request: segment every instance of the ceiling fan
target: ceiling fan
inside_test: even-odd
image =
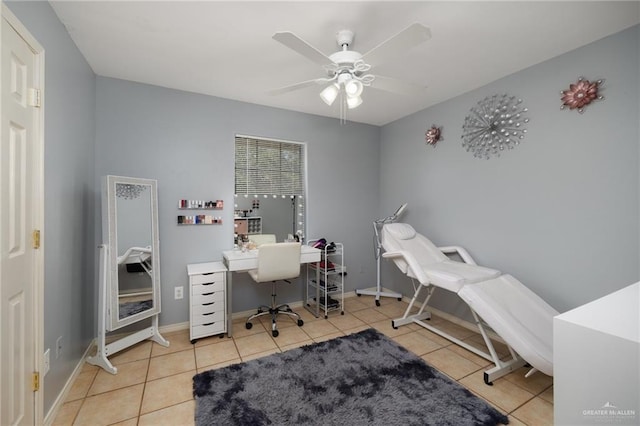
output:
[[[365,86],[370,86],[376,89],[407,95],[414,95],[424,87],[402,81],[389,77],[368,73],[371,69],[391,59],[406,50],[430,39],[431,33],[429,28],[416,22],[364,54],[349,49],[354,39],[354,33],[349,30],[337,31],[336,38],[340,50],[328,56],[291,32],[276,32],[272,38],[314,62],[322,66],[327,76],[301,82],[269,91],[273,95],[277,95],[316,85],[327,85],[320,93],[321,99],[328,105],[332,105],[340,94],[342,100],[341,107],[345,105],[350,109],[358,107],[362,102],[361,95]]]

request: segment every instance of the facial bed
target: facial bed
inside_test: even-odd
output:
[[[490,385],[494,380],[528,364],[531,368],[526,377],[536,370],[548,375],[553,376],[553,317],[559,313],[512,276],[494,269],[478,266],[466,250],[457,246],[437,247],[423,235],[417,233],[411,225],[403,223],[390,223],[383,226],[382,232],[383,258],[392,259],[401,271],[413,280],[415,292],[403,316],[391,322],[394,328],[411,323],[415,323],[459,345],[492,362],[493,366],[484,372],[484,382]],[[457,294],[468,305],[488,351],[481,350],[425,322],[431,315],[425,310],[436,288],[440,288]],[[501,360],[490,338],[487,326],[504,341],[509,350],[508,359]],[[463,262],[450,259],[446,254],[457,254]],[[419,302],[420,293],[426,291],[423,302]]]

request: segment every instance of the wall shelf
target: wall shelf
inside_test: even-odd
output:
[[[222,218],[220,217],[208,215],[190,215],[188,216],[177,216],[177,224],[182,226],[183,225],[222,225]]]
[[[208,214],[197,214],[193,215],[177,215],[177,223],[179,226],[188,225],[222,225],[222,217]],[[178,202],[178,210],[222,210],[224,205],[224,200],[219,200],[213,201],[180,199]]]
[[[201,200],[192,200],[182,199],[178,201],[178,210],[222,210],[224,206],[224,201],[222,200],[211,201]]]

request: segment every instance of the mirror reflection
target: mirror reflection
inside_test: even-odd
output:
[[[151,207],[151,191],[148,185],[116,183],[117,258],[118,268],[118,292],[119,320],[153,308],[152,240]]]
[[[278,242],[284,241],[291,236],[300,240],[303,236],[303,213],[304,201],[301,196],[246,196],[242,194],[235,196],[234,215],[234,243],[237,243],[238,236],[246,236],[250,239],[253,234],[274,234]]]
[[[153,272],[151,238],[151,192],[148,185],[141,185],[121,183],[116,183],[116,215],[118,247],[118,317],[122,319],[153,308]]]

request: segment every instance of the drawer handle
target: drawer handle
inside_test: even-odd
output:
[[[207,286],[215,284],[215,282],[209,282],[205,283],[202,283],[202,285]]]
[[[214,272],[211,272],[207,273],[202,273],[202,275],[210,275],[214,274]]]
[[[209,306],[214,304],[217,302],[211,302],[207,303],[203,303],[202,306]]]
[[[212,323],[206,323],[202,325],[204,326],[208,326],[213,325],[217,322],[210,322]]]
[[[208,313],[204,313],[201,315],[206,316],[207,316],[215,314],[215,312],[210,312]]]
[[[208,293],[203,293],[202,296],[206,296],[211,295],[216,293],[214,292],[210,292]]]

